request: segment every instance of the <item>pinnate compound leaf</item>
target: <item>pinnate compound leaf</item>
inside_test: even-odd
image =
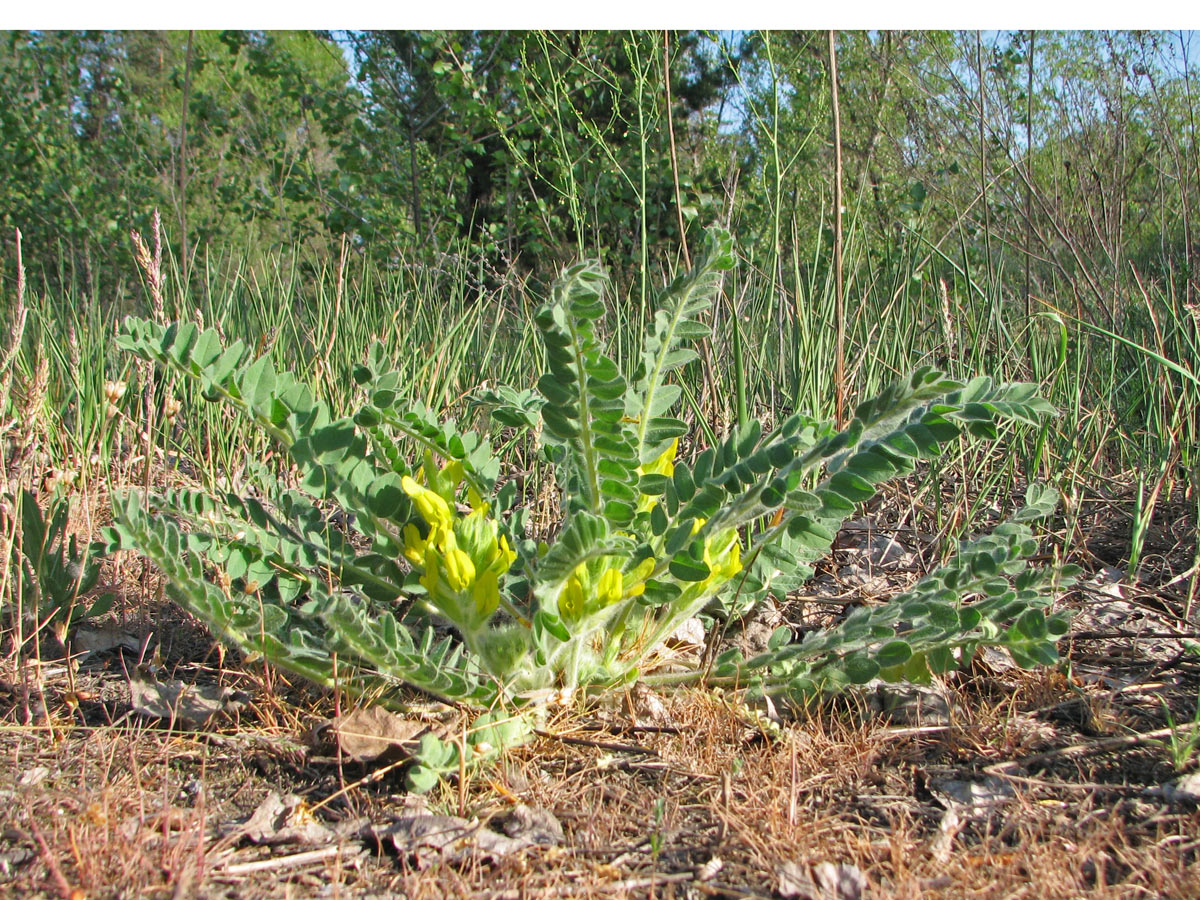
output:
[[[561,473],[568,515],[580,510],[607,516],[618,527],[628,525],[633,513],[632,505],[614,496],[618,484],[636,491],[638,452],[625,422],[627,385],[617,366],[603,351],[594,327],[605,311],[602,295],[606,279],[596,263],[581,263],[567,268],[554,286],[552,300],[534,316],[545,346],[548,370],[537,386],[547,402],[542,411],[546,434],[566,446],[565,472]],[[602,462],[608,462],[607,477],[601,475]]]
[[[635,375],[632,408],[626,411],[638,422],[634,443],[640,463],[649,463],[660,455],[673,438],[651,430],[651,423],[672,410],[680,393],[666,382],[666,377],[696,357],[693,351],[680,345],[708,336],[708,328],[699,319],[711,306],[720,282],[719,273],[732,268],[734,260],[732,238],[726,230],[714,227],[707,232],[704,250],[697,258],[691,270],[675,279],[663,293],[643,341],[641,361]]]

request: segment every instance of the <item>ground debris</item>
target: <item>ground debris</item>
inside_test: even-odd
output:
[[[697,650],[703,649],[707,640],[707,632],[703,622],[699,617],[693,616],[683,621],[667,640],[668,646],[685,647]]]
[[[863,690],[869,691],[868,701],[873,712],[892,723],[909,726],[939,726],[951,724],[954,701],[943,682],[936,678],[926,685],[909,682],[887,682],[876,678],[867,684]]]
[[[239,835],[255,844],[295,844],[315,846],[331,843],[341,836],[338,831],[319,821],[302,798],[294,794],[281,795],[272,790],[246,821],[227,828],[226,834]]]
[[[777,869],[778,883],[777,890],[782,897],[800,900],[860,900],[867,895],[867,880],[856,865],[822,862],[808,869],[790,861],[782,864]]]
[[[416,748],[422,736],[431,730],[429,725],[394,713],[381,706],[369,706],[356,709],[333,720],[331,729],[342,753],[357,762],[369,762],[388,754],[409,755]]]
[[[1000,776],[988,776],[984,781],[971,781],[960,779],[947,779],[932,781],[929,785],[930,792],[948,809],[952,809],[966,817],[978,817],[983,816],[1005,805],[1016,797],[1016,793],[1010,782]]]
[[[503,830],[511,838],[528,841],[541,846],[555,846],[564,842],[564,832],[557,818],[547,809],[520,803],[515,806],[503,823]]]
[[[471,821],[460,817],[427,813],[403,815],[384,827],[368,826],[363,833],[385,847],[390,847],[403,857],[412,858],[420,869],[440,861],[495,860],[521,850],[535,846],[536,842],[526,834],[513,837],[493,831],[478,820]]]
[[[38,785],[48,777],[51,773],[50,768],[43,766],[36,766],[27,770],[18,777],[17,784],[22,787],[32,787]]]
[[[0,851],[0,882],[11,878],[17,868],[33,860],[37,855],[31,846],[17,846]]]
[[[243,707],[246,699],[244,694],[226,686],[189,684],[181,681],[160,682],[131,677],[129,683],[131,708],[133,712],[154,718],[166,719],[173,725],[201,728],[220,715],[235,712]]]
[[[106,623],[95,627],[81,626],[76,629],[71,639],[71,649],[77,653],[96,654],[114,650],[124,650],[134,654],[140,653],[143,647],[144,641],[117,623]]]
[[[641,725],[664,726],[668,727],[677,726],[678,722],[672,717],[661,697],[646,685],[639,683],[633,686],[631,690],[635,726]]]
[[[984,818],[996,812],[1015,798],[1016,794],[1011,784],[1004,778],[997,776],[989,776],[982,781],[971,781],[957,778],[934,780],[929,783],[929,790],[946,809],[939,823],[938,833],[930,846],[931,854],[935,860],[945,864],[951,857],[955,840],[960,832],[970,821]]]
[[[1195,805],[1200,805],[1200,772],[1192,772],[1164,786],[1163,793],[1166,798],[1173,802],[1183,801]]]

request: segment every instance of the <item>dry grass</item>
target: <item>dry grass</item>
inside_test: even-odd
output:
[[[432,810],[488,821],[501,821],[518,802],[550,811],[562,823],[566,841],[556,847],[428,867],[352,836],[305,859],[310,847],[254,847],[230,831],[272,791],[299,794],[322,822],[389,822],[406,804],[402,766],[353,764],[323,742],[319,726],[335,713],[333,698],[291,684],[277,673],[219,652],[205,632],[167,603],[136,560],[105,572],[125,589],[124,630],[137,648],[103,650],[68,666],[53,634],[21,655],[9,651],[0,688],[0,895],[56,898],[291,897],[780,897],[780,866],[794,862],[804,874],[823,862],[859,868],[872,898],[1065,898],[1200,897],[1200,814],[1194,805],[1165,800],[1161,786],[1176,777],[1163,748],[1141,739],[1110,740],[1163,728],[1162,699],[1184,723],[1194,714],[1200,669],[1177,640],[1147,640],[1137,632],[1194,631],[1169,591],[1131,592],[1129,602],[1142,618],[1103,633],[1087,627],[1063,643],[1072,665],[1060,671],[1024,672],[981,663],[946,686],[953,710],[949,723],[889,721],[864,700],[845,699],[805,717],[785,718],[779,734],[764,729],[735,696],[695,691],[661,697],[666,714],[653,718],[634,695],[559,713],[536,741],[512,753],[498,767],[429,797]],[[241,692],[245,702],[231,717],[194,731],[131,714],[128,676],[138,670],[196,685],[221,684]],[[940,785],[949,779],[984,783],[991,774],[1013,787],[1009,802],[952,826]],[[777,611],[793,624],[817,625],[871,589],[839,582],[837,553],[822,575],[831,592]],[[902,506],[873,513],[896,522],[912,516]],[[1109,601],[1084,592],[1072,601],[1083,607]],[[888,576],[901,583],[917,573],[901,570]],[[917,556],[933,560],[932,543]],[[814,888],[813,898],[839,900]]]
[[[270,790],[295,791],[314,805],[369,773],[360,766],[325,758],[296,740],[329,709],[280,682],[240,719],[204,733],[185,733],[123,716],[121,698],[85,700],[72,710],[60,675],[43,677],[48,720],[1,730],[3,887],[15,895],[38,897],[227,896],[592,897],[775,896],[781,863],[856,865],[865,875],[872,897],[1200,897],[1200,813],[1145,792],[1173,776],[1160,751],[1143,745],[1112,754],[1056,759],[1017,773],[1014,800],[990,814],[968,820],[947,846],[935,784],[947,778],[982,779],[987,766],[1087,737],[1037,716],[1077,697],[1078,687],[1053,674],[1006,674],[1007,693],[981,674],[954,685],[962,715],[948,728],[925,730],[892,725],[850,703],[786,727],[778,739],[761,732],[734,700],[699,691],[666,698],[668,718],[652,726],[638,723],[627,704],[562,713],[547,736],[513,754],[499,768],[431,798],[432,806],[485,819],[501,817],[518,801],[554,812],[568,836],[564,845],[504,859],[416,868],[414,861],[377,852],[362,854],[355,840],[308,866],[238,874],[247,861],[305,849],[245,847],[221,835],[225,825],[246,817]],[[360,817],[383,823],[403,803],[401,778],[395,769],[378,782],[350,787],[318,811],[327,822]],[[123,678],[113,667],[90,676],[99,684]],[[226,671],[222,677],[244,687],[248,676]]]

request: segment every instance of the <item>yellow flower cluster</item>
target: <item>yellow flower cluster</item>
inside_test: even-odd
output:
[[[428,591],[430,601],[459,624],[472,629],[481,626],[500,604],[499,579],[509,569],[516,557],[505,536],[498,534],[498,522],[488,517],[489,508],[472,489],[467,490],[472,512],[462,517],[453,505],[462,477],[461,463],[453,463],[436,472],[428,462],[425,471],[433,472],[427,487],[408,475],[402,478],[402,487],[412,500],[429,528],[424,537],[414,523],[406,525],[403,533],[405,558],[423,571],[419,581]]]
[[[566,622],[574,622],[645,592],[646,582],[656,568],[657,560],[647,557],[626,573],[613,562],[620,563],[614,556],[582,563],[567,577],[558,596],[558,613]],[[736,529],[727,529],[707,537],[704,542],[703,559],[710,572],[703,580],[681,585],[685,601],[711,595],[742,570],[741,545]],[[654,474],[670,478],[674,475],[678,440],[674,440],[658,458],[638,468],[639,475]],[[641,495],[637,509],[640,514],[649,511],[660,500],[656,495]],[[693,534],[698,533],[705,523],[704,518],[693,521]]]
[[[741,555],[741,545],[736,529],[730,529],[706,538],[704,546],[703,558],[710,571],[704,580],[686,585],[685,594],[690,597],[710,595],[742,570]],[[673,477],[675,469],[675,458],[678,451],[678,439],[675,439],[660,456],[653,461],[638,468],[639,475],[652,474]],[[637,511],[641,513],[651,510],[659,500],[657,496],[643,495],[639,498]],[[697,534],[705,523],[705,518],[694,519],[692,533]]]
[[[586,563],[580,564],[567,579],[559,599],[559,613],[566,621],[578,621],[583,615],[604,609],[622,600],[641,595],[645,590],[645,583],[654,568],[654,560],[649,558],[644,560],[627,573],[623,573],[619,568],[605,566],[595,578]]]

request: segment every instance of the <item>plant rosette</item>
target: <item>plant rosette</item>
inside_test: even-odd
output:
[[[263,466],[252,466],[253,492],[168,491],[145,502],[135,492],[120,500],[108,547],[139,550],[163,570],[170,595],[229,643],[318,683],[400,706],[404,686],[497,715],[581,690],[602,691],[638,679],[657,685],[700,683],[753,689],[799,703],[876,678],[918,681],[966,664],[982,646],[1004,647],[1019,665],[1052,664],[1066,619],[1049,608],[1074,569],[1028,564],[1037,549],[1031,524],[1053,513],[1058,495],[1048,487],[1030,486],[1024,507],[990,534],[963,544],[958,556],[885,605],[857,610],[836,626],[793,640],[788,632],[751,660],[730,649],[691,671],[657,671],[655,655],[681,623],[704,610],[715,620],[734,618],[774,594],[781,597],[808,579],[844,521],[886,481],[905,475],[965,437],[996,441],[1004,427],[1041,424],[1053,411],[1030,384],[998,384],[983,376],[962,384],[926,367],[896,381],[857,408],[844,428],[795,413],[767,432],[754,419],[684,461],[678,441],[689,429],[675,414],[697,342],[708,336],[707,313],[734,258],[729,233],[713,228],[694,266],[664,289],[635,358],[622,364],[608,355],[598,329],[605,316],[606,277],[594,262],[567,266],[535,318],[547,365],[533,390],[502,386],[479,397],[499,423],[535,434],[558,487],[561,519],[547,543],[531,538],[515,481],[499,482],[500,463],[485,437],[408,400],[406,381],[376,345],[354,374],[365,398],[357,411],[340,417],[306,385],[240,343],[225,346],[216,331],[129,318],[118,343],[139,356],[167,367],[200,396],[243,413],[288,453],[295,479],[285,483]],[[441,771],[454,754],[430,747],[425,772]]]

